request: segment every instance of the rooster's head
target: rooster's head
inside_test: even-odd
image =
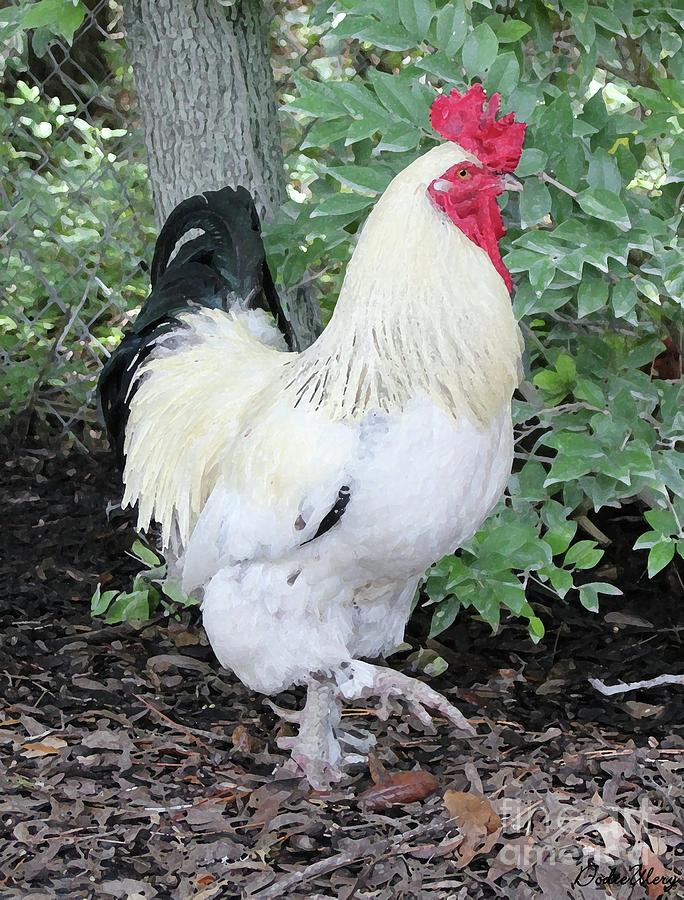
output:
[[[430,117],[433,128],[449,141],[458,145],[477,162],[464,161],[452,166],[438,178],[432,181],[428,188],[429,197],[469,239],[485,250],[510,291],[513,287],[510,275],[502,262],[497,243],[505,232],[496,197],[506,190],[520,190],[521,186],[511,175],[518,164],[521,155],[526,125],[515,121],[512,113],[497,120],[496,116],[500,103],[500,94],[493,94],[488,102],[484,89],[478,83],[461,95],[455,88],[449,95],[440,95],[433,103]]]

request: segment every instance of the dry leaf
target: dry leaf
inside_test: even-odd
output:
[[[368,757],[368,766],[370,776],[374,784],[378,784],[389,777],[384,765],[375,752],[370,751]]]
[[[67,742],[59,738],[53,737],[47,737],[38,742],[29,742],[22,745],[24,752],[22,756],[29,758],[40,757],[48,755],[58,754],[60,750],[67,746]]]
[[[659,857],[647,846],[643,844],[641,855],[641,875],[647,885],[647,892],[648,900],[659,900],[667,890],[669,892],[670,885],[676,884],[678,879],[675,873],[665,868]]]
[[[176,647],[180,647],[198,645],[200,641],[200,638],[198,633],[194,631],[184,630],[170,635],[171,638]]]
[[[604,617],[605,622],[619,626],[629,626],[654,629],[653,624],[647,620],[633,614],[629,613],[615,611],[607,613]]]
[[[466,867],[476,855],[489,853],[499,839],[502,825],[500,817],[485,796],[476,793],[447,790],[443,798],[446,808],[464,836],[463,842],[459,848],[457,868],[461,869]]]
[[[620,706],[633,718],[637,719],[648,718],[661,715],[664,710],[664,706],[645,703],[637,701],[627,701]]]
[[[452,790],[446,790],[444,797],[444,803],[451,817],[455,819],[463,831],[483,830],[489,835],[501,827],[501,820],[498,814],[484,796],[470,792],[464,792]]]
[[[237,725],[233,731],[231,738],[234,749],[239,753],[245,754],[249,754],[252,748],[252,741],[251,736],[247,728],[243,725]]]
[[[396,804],[406,804],[422,800],[434,793],[438,787],[438,781],[433,775],[422,770],[413,770],[406,772],[398,772],[385,776],[378,782],[361,794],[358,798],[359,803],[364,805],[368,810],[379,811]]]

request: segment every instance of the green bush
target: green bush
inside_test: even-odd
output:
[[[24,408],[38,392],[64,413],[84,407],[92,392],[100,358],[119,341],[124,310],[139,305],[147,293],[148,279],[137,264],[146,257],[154,232],[145,161],[133,153],[126,129],[111,129],[80,118],[76,105],[41,97],[39,89],[19,80],[15,94],[8,96],[0,93],[0,127],[7,138],[0,146],[0,176],[6,201],[0,215],[0,227],[9,245],[0,277],[0,291],[4,298],[0,315],[0,351],[8,362],[0,387],[0,415],[8,416]]]
[[[154,551],[137,539],[128,554],[144,565],[134,579],[130,591],[107,590],[103,593],[99,584],[91,598],[91,616],[104,618],[105,624],[118,624],[125,621],[144,621],[160,610],[166,615],[179,619],[183,610],[200,604],[198,600],[183,593],[177,583],[168,577],[168,566]]]
[[[89,406],[100,361],[119,339],[129,309],[139,305],[146,293],[147,279],[138,262],[147,257],[154,229],[142,138],[129,130],[117,105],[117,93],[130,82],[130,71],[119,40],[104,41],[93,69],[101,80],[105,58],[107,74],[98,84],[87,71],[89,56],[99,45],[98,24],[79,0],[18,0],[0,11],[0,73],[4,83],[0,98],[0,124],[4,138],[0,150],[1,209],[0,240],[7,245],[6,264],[0,274],[0,356],[5,365],[0,388],[0,420],[6,420],[26,408],[61,417],[66,423],[93,415]],[[74,65],[67,47],[80,27],[81,45],[82,65]],[[67,76],[52,75],[47,53],[56,61],[64,57]],[[69,71],[83,83],[70,80]]]
[[[521,198],[507,201],[504,259],[516,282],[514,307],[522,322],[528,354],[526,379],[513,406],[518,439],[516,471],[507,497],[481,532],[457,555],[446,557],[430,570],[424,588],[433,607],[433,635],[449,625],[462,607],[471,607],[495,628],[503,610],[528,620],[530,636],[538,641],[544,630],[529,601],[535,586],[546,594],[578,599],[589,610],[597,610],[599,594],[620,594],[616,584],[590,578],[602,555],[586,513],[635,503],[644,513],[644,533],[635,544],[651,577],[684,552],[684,453],[684,390],[680,369],[661,379],[652,362],[664,349],[681,347],[684,262],[679,234],[684,188],[684,56],[681,50],[682,11],[626,0],[507,3],[421,0],[339,0],[317,4],[305,38],[313,45],[324,30],[326,55],[355,60],[354,67],[317,65],[296,74],[285,103],[301,143],[288,160],[293,187],[283,222],[269,232],[271,258],[289,286],[321,272],[325,308],[331,309],[360,224],[393,175],[436,142],[427,115],[436,90],[480,82],[503,95],[503,107],[529,123],[525,148],[517,174],[525,181]],[[589,536],[578,531],[578,520],[589,528]]]

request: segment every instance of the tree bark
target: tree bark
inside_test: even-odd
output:
[[[124,6],[129,48],[132,54],[137,97],[144,125],[155,213],[160,226],[177,203],[203,190],[242,185],[252,192],[263,220],[272,220],[284,198],[284,172],[273,77],[268,48],[263,0],[127,0]],[[284,298],[299,347],[304,347],[314,339],[321,327],[315,301],[300,298],[294,304]]]

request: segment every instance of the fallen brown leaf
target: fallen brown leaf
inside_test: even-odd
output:
[[[455,819],[462,830],[469,831],[482,829],[489,835],[501,827],[501,819],[489,802],[484,796],[470,792],[464,792],[452,790],[447,790],[444,795],[444,803],[451,817]]]
[[[67,746],[67,742],[59,738],[53,737],[45,737],[42,741],[36,742],[27,742],[21,746],[25,752],[21,755],[27,758],[31,758],[40,757],[48,755],[58,754],[60,750]]]
[[[234,749],[238,752],[244,754],[249,754],[252,748],[252,738],[247,728],[243,725],[237,725],[233,731],[231,738]]]
[[[666,869],[660,859],[645,843],[642,847],[641,858],[642,874],[647,876],[647,892],[648,900],[659,900],[665,892],[669,881],[675,874],[671,871]]]
[[[460,869],[465,868],[476,855],[489,853],[500,837],[502,824],[499,816],[485,797],[479,793],[447,790],[443,798],[445,806],[463,834],[464,840],[458,849],[456,866]]]
[[[648,718],[661,715],[664,710],[664,706],[645,703],[637,701],[627,701],[621,706],[631,717],[637,719]]]
[[[198,645],[200,641],[199,633],[187,630],[183,631],[169,635],[176,647],[180,647]]]
[[[382,762],[375,752],[371,751],[368,756],[368,766],[370,776],[374,784],[377,784],[388,778],[388,774]]]
[[[406,772],[398,772],[384,776],[381,780],[358,796],[358,802],[373,811],[379,811],[396,804],[406,804],[422,800],[434,793],[438,787],[438,781],[433,775],[422,770],[414,770]]]

